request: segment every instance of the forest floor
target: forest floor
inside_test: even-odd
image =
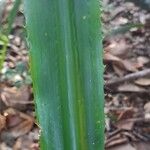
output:
[[[105,132],[106,136],[105,144],[106,150],[150,150],[150,73],[150,13],[145,9],[138,7],[130,2],[125,2],[125,0],[104,0],[103,5],[103,14],[102,21],[103,19],[104,45],[104,57],[105,71],[104,75],[105,83],[105,104],[106,124],[106,128]],[[24,17],[20,7],[20,9],[14,22],[11,34],[9,36],[9,43],[6,57],[0,78],[0,150],[39,150],[39,128],[36,122],[35,116],[32,87],[32,82],[29,70],[29,61],[28,52],[24,36],[25,35],[24,26]],[[6,18],[12,5],[10,0],[4,11],[2,23],[5,24]],[[0,42],[0,48],[3,46]]]
[[[106,122],[106,140],[105,145],[107,150],[150,150],[150,13],[144,9],[136,6],[130,2],[126,2],[123,0],[114,0],[110,2],[105,0],[105,9],[103,17],[104,26],[106,26],[106,31],[110,30],[110,34],[104,38],[104,61],[106,68],[104,76],[105,80],[105,86],[106,100],[105,104]],[[144,26],[140,26],[141,23]]]

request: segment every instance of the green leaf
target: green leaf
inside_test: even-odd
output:
[[[101,27],[99,18],[100,14],[99,1],[97,0],[29,0],[25,0],[25,9],[26,23],[28,34],[28,38],[30,49],[31,70],[33,82],[34,92],[37,110],[36,110],[42,133],[41,138],[41,150],[104,150],[104,115],[103,111],[104,105],[103,78],[103,72],[104,68],[102,62],[103,53],[102,46],[102,42]]]

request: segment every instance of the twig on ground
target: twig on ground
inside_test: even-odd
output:
[[[141,78],[146,76],[150,76],[150,69],[146,69],[138,72],[132,73],[120,78],[112,79],[113,80],[106,81],[105,85],[106,87],[109,86],[117,85],[126,81],[130,81],[138,79],[136,78]]]

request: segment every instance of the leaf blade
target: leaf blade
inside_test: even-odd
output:
[[[52,0],[46,1],[34,0],[32,1],[25,1],[26,20],[31,51],[30,50],[33,82],[34,86],[38,117],[42,130],[42,145],[43,149],[49,149],[82,150],[86,149],[93,150],[101,148],[103,150],[104,132],[103,98],[103,80],[102,49],[102,45],[99,41],[103,40],[102,39],[100,31],[98,0],[89,1],[85,0],[81,1],[77,0],[58,0],[54,1]],[[42,13],[38,10],[42,9]]]

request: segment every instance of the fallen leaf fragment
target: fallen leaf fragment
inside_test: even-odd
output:
[[[149,58],[143,56],[139,56],[137,59],[137,61],[140,67],[142,67],[150,61]]]
[[[132,62],[131,61],[126,59],[127,60],[123,60],[122,62],[126,70],[133,72],[139,71],[137,69],[137,64]]]
[[[4,112],[4,113],[6,117],[7,124],[7,128],[8,128],[10,134],[14,137],[18,137],[23,135],[29,132],[32,128],[34,123],[34,119],[30,116],[14,109],[10,108],[8,109]]]
[[[0,130],[1,132],[3,128],[4,129],[6,125],[6,117],[0,114]]]
[[[110,53],[115,56],[119,56],[117,57],[121,58],[119,57],[123,58],[127,55],[130,47],[129,46],[124,39],[122,39],[118,41],[111,41],[111,44],[106,47],[105,50],[105,51]]]
[[[116,65],[114,64],[116,63],[112,63],[113,68],[116,74],[120,77],[122,77],[124,75],[126,70],[124,69],[122,69]]]
[[[132,62],[131,60],[125,59],[120,59],[119,57],[115,56],[112,54],[108,52],[105,52],[104,55],[104,61],[108,62],[112,62],[114,66],[115,64],[118,68],[119,66],[119,69],[125,70],[133,72],[135,72],[139,70],[137,69],[138,67],[137,63]]]
[[[111,141],[107,143],[105,147],[108,148],[113,147],[118,145],[123,144],[128,142],[128,139],[125,137],[120,137],[116,138],[112,138],[114,139],[112,140]]]
[[[149,102],[144,105],[144,109],[146,113],[150,113],[150,102]]]
[[[16,142],[13,147],[13,150],[22,150],[20,149],[29,150],[39,150],[39,144],[38,143],[34,143],[34,141],[32,140],[35,140],[30,137],[27,138],[27,136],[23,136],[19,138],[16,140]]]
[[[30,92],[28,87],[26,86],[21,87],[20,89],[18,89],[15,87],[11,88],[5,87],[2,92],[1,94],[1,98],[3,102],[4,102],[7,107],[11,107],[15,108],[19,110],[21,110],[25,109],[27,104],[32,104],[33,102],[29,100],[30,96]]]
[[[121,120],[132,118],[135,111],[134,108],[130,107],[126,109],[121,111],[119,114],[117,119],[118,121]]]
[[[149,150],[150,148],[150,143],[148,142],[137,142],[139,143],[134,143],[136,150]]]
[[[139,79],[138,79],[134,82],[137,84],[143,86],[150,86],[150,78],[141,78]]]
[[[130,144],[124,144],[110,148],[105,149],[108,150],[138,150],[134,148],[136,147],[134,147]],[[142,149],[141,148],[141,150],[142,150]]]
[[[128,130],[132,131],[131,130],[133,129],[134,125],[135,122],[132,120],[122,120],[118,122],[117,121],[116,125],[119,129]]]
[[[7,144],[3,142],[4,143],[0,143],[0,150],[12,150],[10,147],[9,148]]]
[[[121,62],[121,59],[116,56],[115,56],[108,52],[105,52],[104,55],[104,60],[107,61],[117,62]]]
[[[133,84],[122,84],[124,85],[120,85],[118,88],[118,91],[123,92],[138,92],[142,93],[143,92],[148,92],[143,88],[139,87]]]

